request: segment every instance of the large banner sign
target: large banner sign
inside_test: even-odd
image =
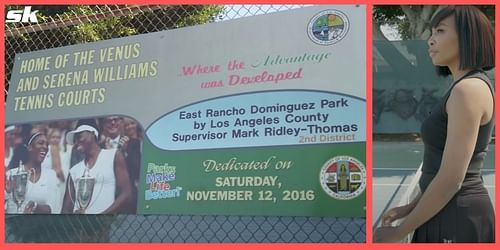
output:
[[[366,180],[365,151],[366,132],[365,7],[356,5],[328,6],[324,5],[230,21],[20,54],[16,56],[6,108],[6,133],[14,133],[11,154],[5,159],[7,180],[5,189],[7,213],[119,213],[225,215],[364,217]]]

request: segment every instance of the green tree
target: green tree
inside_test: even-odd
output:
[[[395,26],[399,33],[400,33],[403,40],[410,40],[415,39],[420,40],[424,40],[428,38],[430,34],[430,22],[435,13],[445,6],[431,5],[388,5],[386,6],[374,6],[373,11],[373,36],[375,40],[387,40],[380,30],[381,25],[388,25]],[[495,5],[477,5],[477,7],[483,11],[487,15],[490,20],[494,21],[495,17]]]
[[[433,17],[444,5],[388,5],[386,6],[374,6],[372,18],[373,24],[373,30],[374,49],[382,54],[386,62],[397,72],[406,72],[408,77],[412,76],[417,77],[431,72],[435,69],[431,67],[419,67],[429,61],[426,49],[422,47],[422,43],[411,41],[404,43],[407,52],[415,57],[415,61],[411,62],[392,43],[388,42],[388,38],[381,32],[381,26],[388,25],[395,27],[403,40],[426,40],[430,35],[430,23]],[[483,11],[488,16],[490,20],[494,21],[494,5],[478,5],[477,7]]]

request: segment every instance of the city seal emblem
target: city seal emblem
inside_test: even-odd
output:
[[[332,198],[340,200],[348,200],[353,199],[362,194],[366,187],[366,170],[364,165],[360,161],[353,157],[347,156],[337,156],[327,161],[321,169],[319,178],[322,189]]]
[[[343,39],[346,35],[349,29],[349,20],[345,14],[337,10],[324,10],[314,16],[311,20],[308,25],[307,31],[310,38],[314,43],[321,45],[331,45],[336,43]]]

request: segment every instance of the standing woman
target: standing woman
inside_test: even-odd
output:
[[[487,17],[477,7],[467,6],[448,6],[441,10],[432,20],[432,34],[428,41],[430,56],[440,75],[453,75],[453,84],[422,125],[421,132],[424,145],[424,153],[422,176],[419,182],[421,193],[409,205],[392,208],[383,215],[382,226],[374,231],[374,242],[398,242],[415,229],[412,242],[494,242],[494,210],[487,191],[483,184],[480,172],[483,164],[494,125],[494,91],[489,79],[483,71],[494,68],[494,30]],[[392,222],[401,218],[405,218],[399,226],[391,226]]]
[[[60,213],[53,208],[62,206],[57,203],[57,196],[56,198],[58,180],[53,169],[42,168],[41,165],[48,151],[48,144],[46,136],[40,132],[36,132],[25,141],[24,145],[20,145],[14,153],[13,159],[19,159],[19,161],[12,161],[10,165],[10,169],[7,173],[8,183],[5,190],[11,195],[14,188],[11,177],[18,171],[18,167],[24,167],[24,171],[29,172],[29,177],[26,188],[25,201],[21,205],[22,209],[21,213],[41,214]],[[17,213],[17,207],[14,203],[12,197],[9,202],[7,213]],[[20,161],[22,165],[19,165]]]

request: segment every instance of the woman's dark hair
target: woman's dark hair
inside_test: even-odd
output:
[[[19,145],[15,148],[14,149],[12,158],[8,165],[8,169],[18,168],[20,164],[21,161],[23,165],[27,163],[29,159],[29,155],[28,148],[29,144],[33,143],[37,136],[44,135],[43,133],[36,133],[31,135],[23,137],[23,143]]]
[[[24,165],[27,162],[28,158],[28,151],[27,147],[23,144],[19,144],[21,145],[16,146],[13,151],[13,155],[12,158],[7,167],[8,170],[16,168],[18,168],[20,164],[20,160]]]
[[[458,35],[460,62],[460,69],[468,69],[466,68],[476,69],[489,70],[494,68],[495,58],[495,41],[494,29],[489,19],[476,7],[468,5],[456,5],[452,6],[448,6],[439,11],[433,18],[431,22],[431,27],[436,28],[442,20],[454,14],[455,19],[456,31]],[[446,76],[451,74],[450,70],[445,66],[437,66],[437,73],[442,76]]]

